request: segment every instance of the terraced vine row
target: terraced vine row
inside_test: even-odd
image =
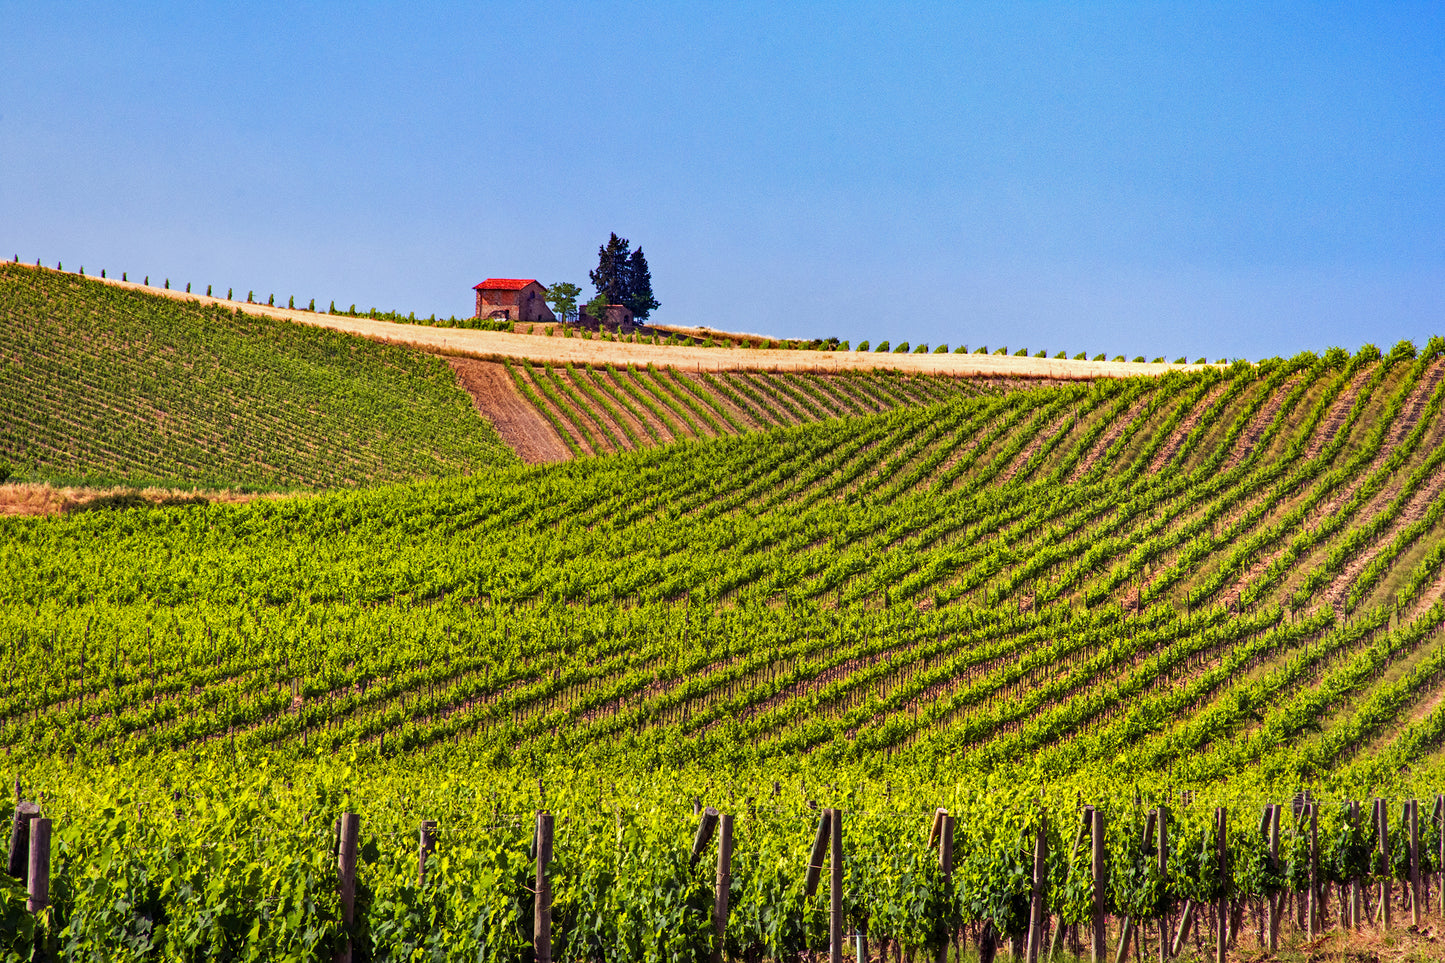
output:
[[[990,390],[963,379],[911,376],[889,371],[818,374],[732,371],[695,373],[673,368],[553,367],[506,361],[505,366],[522,397],[538,410],[574,456],[608,455],[688,439],[699,440],[939,402],[986,393]]]

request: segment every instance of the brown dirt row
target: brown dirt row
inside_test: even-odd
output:
[[[1015,476],[1037,453],[1047,441],[1051,439],[1070,424],[1074,417],[1074,412],[1070,410],[1063,413],[1034,435],[1018,455],[999,476],[998,484],[1010,482]]]
[[[1237,441],[1222,470],[1228,470],[1234,468],[1252,454],[1260,439],[1273,423],[1284,403],[1299,383],[1301,377],[1297,376],[1285,381],[1263,405]]]
[[[1316,430],[1304,457],[1315,458],[1331,442],[1350,412],[1357,397],[1374,370],[1373,366],[1367,366],[1358,371],[1344,391],[1339,395]]]
[[[547,364],[575,364],[652,365],[700,370],[840,371],[885,369],[912,373],[1005,378],[1049,378],[1067,382],[1104,377],[1156,376],[1172,370],[1191,371],[1214,366],[1030,358],[998,355],[882,354],[876,352],[776,350],[663,346],[404,324],[248,303],[88,276],[88,280],[198,304],[211,305],[346,332],[385,342],[405,344],[437,352],[486,359],[524,359]]]
[[[1169,463],[1191,433],[1229,385],[1228,381],[1222,381],[1211,389],[1179,424],[1152,461],[1149,470],[1149,474],[1157,474]]]
[[[527,464],[563,461],[570,457],[569,450],[550,423],[518,393],[512,379],[500,364],[472,359],[453,357],[448,360],[461,386],[471,396],[475,409],[495,427],[504,442]]]
[[[1070,482],[1076,482],[1087,474],[1099,458],[1103,456],[1128,427],[1139,417],[1143,410],[1153,399],[1152,395],[1146,394],[1138,399],[1122,417],[1116,419],[1094,446],[1084,457],[1071,475]]]
[[[1355,581],[1380,552],[1388,546],[1398,530],[1424,518],[1433,504],[1445,489],[1445,475],[1436,475],[1403,506],[1397,519],[1371,543],[1369,547],[1349,563],[1329,584],[1323,591],[1323,597],[1340,618],[1344,615],[1344,603]],[[1364,516],[1371,519],[1375,513]]]

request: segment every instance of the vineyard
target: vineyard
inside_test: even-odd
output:
[[[66,274],[0,263],[0,456],[29,476],[267,488],[319,488],[487,471],[516,460],[486,423],[477,418],[444,362],[420,353],[266,318],[149,295]]]
[[[885,370],[834,374],[748,371],[690,372],[674,368],[597,366],[555,366],[502,362],[518,393],[542,415],[572,457],[609,454],[686,440],[733,435],[827,419],[930,404],[986,391],[982,386],[962,379],[900,374]]]
[[[503,363],[510,380],[580,458],[535,467],[492,456],[484,477],[450,477],[239,505],[170,506],[0,522],[0,743],[16,798],[0,803],[0,826],[14,826],[10,877],[0,877],[0,958],[149,959],[611,961],[796,960],[814,952],[882,959],[1234,958],[1329,930],[1436,925],[1445,879],[1445,702],[1445,340],[1431,343],[1011,391],[891,374],[763,374]],[[385,347],[338,339],[335,362],[446,388],[445,417],[472,418],[476,458],[495,450],[444,368]],[[25,845],[48,834],[47,889],[26,910]],[[249,319],[180,304],[169,324],[202,317],[240,345]],[[52,313],[75,324],[98,305],[90,292]],[[0,274],[9,301],[25,297],[27,271]],[[6,382],[30,372],[7,341]]]

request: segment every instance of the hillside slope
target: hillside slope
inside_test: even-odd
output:
[[[1438,338],[1423,355],[1366,353],[983,397],[497,475],[483,484],[460,481],[277,504],[128,513],[114,519],[7,522],[1,636],[34,682],[0,707],[0,745],[21,754],[100,750],[125,756],[181,749],[229,733],[242,745],[283,754],[316,744],[386,755],[462,738],[504,756],[527,744],[609,755],[630,744],[681,759],[708,748],[773,756],[825,750],[843,759],[904,751],[992,768],[1027,763],[1057,777],[1100,764],[1135,776],[1172,767],[1176,778],[1226,779],[1247,763],[1282,778],[1379,761],[1370,740],[1396,764],[1435,752],[1445,721],[1435,696],[1445,676],[1441,634],[1445,549],[1445,362]],[[105,642],[108,664],[75,691],[82,629]]]
[[[186,957],[203,933],[212,957],[329,960],[347,938],[368,958],[532,961],[536,871],[551,881],[554,960],[708,959],[715,948],[711,852],[695,860],[712,805],[732,837],[727,958],[786,963],[827,951],[829,900],[887,961],[929,957],[962,939],[991,953],[994,931],[1025,946],[1034,878],[1049,932],[1095,924],[1095,945],[1128,946],[1131,926],[1147,959],[1193,906],[1199,933],[1229,940],[1225,907],[1304,906],[1314,866],[1382,897],[1415,866],[1404,827],[1418,828],[1421,873],[1442,869],[1445,826],[1428,808],[1445,779],[1445,341],[1417,353],[1408,345],[1209,371],[973,396],[493,474],[233,505],[133,509],[45,519],[0,519],[0,779],[41,802],[58,840],[49,931],[59,959]],[[338,824],[358,829],[357,904],[349,926],[337,900]],[[838,880],[807,894],[804,881],[819,826],[833,826]],[[1272,958],[1250,929],[1235,925],[1236,958]],[[1319,950],[1318,928],[1284,912],[1286,936]],[[12,883],[0,896],[0,915],[24,920],[25,893]],[[941,825],[958,870],[946,878],[929,837]],[[553,861],[535,858],[533,826],[555,828]],[[1398,885],[1392,910],[1400,923],[1422,903]],[[29,957],[30,946],[0,928],[0,948]],[[1198,941],[1175,959],[1217,959]],[[1090,864],[1109,874],[1107,887],[1089,887]],[[1261,872],[1278,833],[1278,869]]]
[[[443,361],[406,349],[273,319],[139,292],[54,271],[4,263],[0,268],[0,456],[31,477],[110,478],[195,485],[317,488],[481,472],[516,461],[488,423],[477,417]]]

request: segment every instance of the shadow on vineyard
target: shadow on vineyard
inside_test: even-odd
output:
[[[440,478],[295,498],[168,505],[120,491],[101,510],[0,520],[0,716],[9,870],[0,885],[0,958],[123,959],[805,960],[1074,959],[1436,959],[1445,893],[1445,634],[1445,341],[999,393],[904,380],[511,366],[507,376],[585,459],[520,466],[476,418],[442,362],[384,346],[129,294],[8,267],[0,277],[8,318],[49,318],[95,349],[39,358],[5,362],[7,451],[65,453],[68,471],[239,471],[244,421],[301,447],[267,483],[327,486],[382,476]],[[155,451],[111,424],[137,424],[129,359],[163,359],[166,345],[123,327],[129,311],[146,330],[170,330],[178,366],[150,377],[197,444]],[[77,383],[99,386],[86,404],[58,404]],[[365,466],[342,440],[376,436]],[[103,294],[117,325],[90,322]]]

